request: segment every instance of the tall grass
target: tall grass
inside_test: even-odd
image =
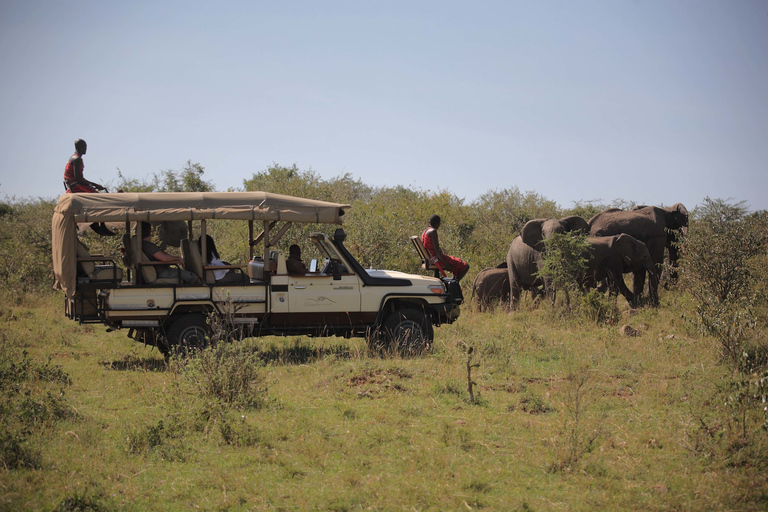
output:
[[[627,304],[620,304],[621,322],[635,326],[641,335],[626,338],[615,325],[598,324],[579,314],[562,315],[552,305],[483,314],[464,311],[458,323],[437,328],[433,351],[417,358],[381,357],[367,351],[364,341],[329,338],[265,338],[220,345],[168,363],[155,351],[127,340],[122,333],[74,326],[61,319],[57,300],[38,300],[7,308],[5,332],[40,375],[69,375],[70,385],[56,380],[40,381],[41,391],[61,388],[69,415],[39,424],[25,441],[35,449],[34,465],[10,467],[0,472],[0,508],[71,509],[74,505],[92,503],[103,509],[366,509],[494,509],[645,510],[690,509],[758,510],[765,506],[768,490],[763,475],[768,447],[756,417],[748,420],[753,435],[745,445],[730,434],[731,417],[725,402],[730,373],[716,346],[680,320],[680,309],[691,307],[690,298],[680,292],[666,292],[659,308],[645,308],[630,317]],[[472,359],[475,400],[470,400],[467,388],[467,348],[473,347]],[[6,432],[20,432],[15,425],[7,425]],[[24,361],[20,351],[12,361]]]

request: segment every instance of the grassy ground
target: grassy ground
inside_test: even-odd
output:
[[[768,509],[767,440],[760,415],[734,416],[723,405],[724,387],[731,377],[713,342],[701,339],[682,321],[683,298],[668,293],[659,308],[644,309],[632,317],[624,310],[620,324],[604,328],[579,318],[562,318],[548,308],[480,314],[465,309],[458,323],[436,329],[435,347],[428,355],[407,359],[369,355],[362,340],[283,338],[252,340],[230,347],[230,367],[204,358],[193,363],[165,362],[159,354],[126,338],[123,332],[105,333],[103,326],[79,326],[63,318],[59,295],[7,300],[1,313],[3,396],[3,453],[6,469],[0,468],[0,510],[474,510],[764,510]],[[468,398],[467,347],[473,347],[471,366],[475,402]],[[619,332],[623,323],[639,330],[639,336],[627,337]]]

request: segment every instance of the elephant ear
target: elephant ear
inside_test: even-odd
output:
[[[677,229],[688,226],[689,214],[685,206],[681,203],[678,203],[671,207],[674,217],[675,221],[675,225],[671,229]]]
[[[520,234],[523,242],[541,253],[544,249],[542,229],[543,223],[548,219],[535,219],[527,222],[523,227]]]
[[[637,240],[626,234],[622,234],[614,237],[609,244],[611,248],[622,260],[626,266],[632,266],[636,248]]]
[[[188,235],[186,222],[182,221],[161,221],[158,236],[161,242],[169,246],[178,247],[181,245],[181,240],[187,238]]]
[[[574,232],[589,233],[590,230],[588,222],[583,217],[576,215],[561,218],[561,222],[566,227],[566,232]]]

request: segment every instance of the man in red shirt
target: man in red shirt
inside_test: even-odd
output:
[[[86,154],[87,149],[87,145],[85,141],[78,138],[75,142],[75,152],[69,159],[65,167],[64,177],[67,193],[96,193],[100,190],[105,190],[105,187],[97,183],[86,180],[83,175],[84,167],[82,156]]]
[[[100,190],[107,190],[103,186],[97,183],[86,180],[83,175],[84,167],[82,156],[86,154],[87,148],[87,144],[83,139],[78,139],[74,142],[76,151],[69,159],[65,167],[64,178],[66,193],[96,193]],[[103,236],[113,236],[116,234],[108,229],[104,223],[93,223],[90,227],[97,233]]]
[[[422,233],[421,240],[424,247],[430,257],[436,257],[444,269],[451,271],[455,280],[459,281],[465,276],[469,269],[469,265],[464,261],[458,258],[444,254],[440,248],[439,244],[437,231],[441,223],[441,218],[437,215],[432,215],[429,220],[429,227]]]

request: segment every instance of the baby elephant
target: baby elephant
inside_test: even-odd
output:
[[[657,285],[657,278],[654,263],[645,244],[627,234],[621,235],[589,238],[590,248],[588,256],[587,274],[583,283],[586,288],[599,287],[606,282],[612,295],[621,293],[631,305],[635,305],[639,302],[641,291],[634,294],[630,291],[624,282],[623,273],[633,273],[636,281],[648,273],[651,285],[651,300],[655,305],[658,300],[654,291]]]
[[[482,312],[490,308],[496,300],[505,305],[509,302],[510,294],[510,289],[508,272],[506,268],[486,268],[478,273],[473,284],[472,295],[477,297],[476,306],[477,310]]]

